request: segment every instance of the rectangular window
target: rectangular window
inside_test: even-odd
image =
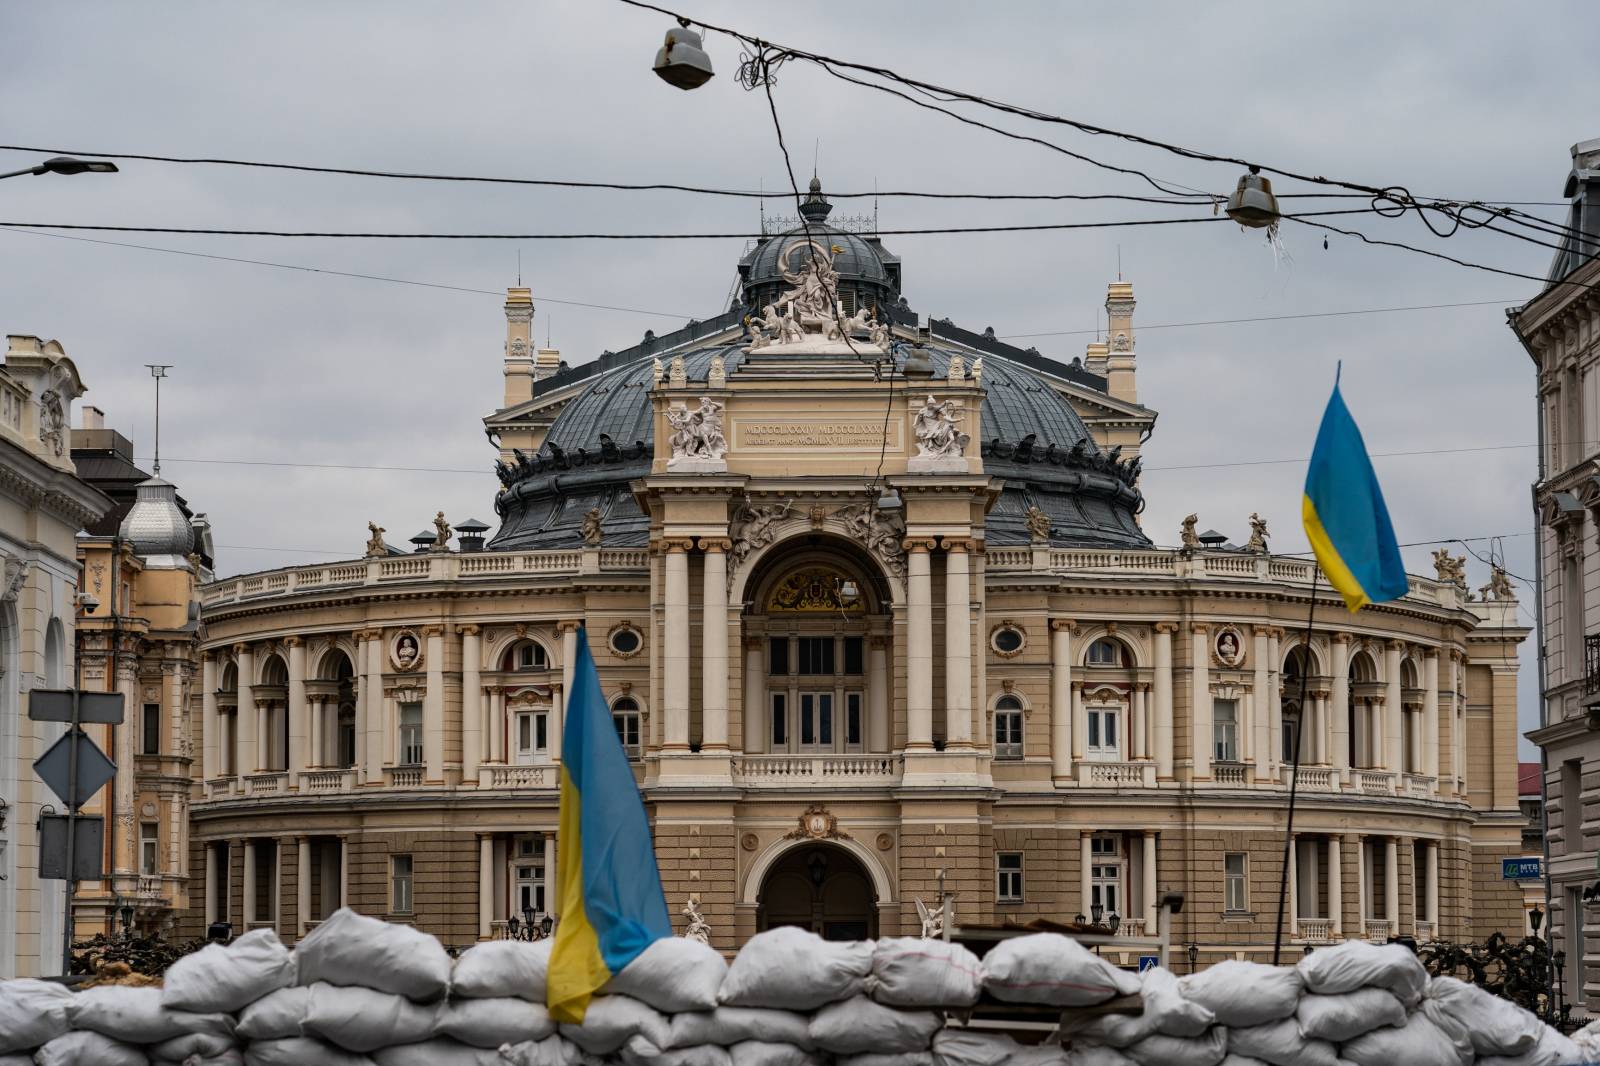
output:
[[[548,750],[548,714],[543,713],[534,714],[535,750],[542,751]]]
[[[1017,710],[1001,710],[996,712],[994,720],[994,751],[997,758],[1019,759],[1023,754],[1023,713]]]
[[[1214,760],[1218,762],[1238,762],[1238,737],[1237,700],[1216,699],[1213,705],[1213,714]]]
[[[139,835],[140,843],[140,872],[145,875],[156,875],[160,873],[159,864],[159,828],[156,822],[141,822]]]
[[[858,676],[863,673],[863,637],[846,637],[844,641],[844,674]]]
[[[774,637],[769,639],[769,675],[778,676],[785,676],[790,673],[789,660],[789,637]]]
[[[1087,709],[1087,754],[1090,759],[1115,760],[1120,758],[1119,729],[1119,710],[1112,706],[1096,706]]]
[[[996,854],[997,873],[996,900],[1000,903],[1019,903],[1023,901],[1023,854],[1014,852]]]
[[[1565,854],[1575,854],[1582,850],[1582,823],[1583,819],[1582,796],[1582,759],[1566,760],[1561,767],[1561,788],[1562,822]]]
[[[788,742],[787,702],[785,693],[772,693],[771,698],[771,751],[778,752],[785,750]]]
[[[1225,858],[1225,911],[1244,912],[1248,911],[1247,875],[1247,857],[1245,853],[1226,853]]]
[[[834,653],[835,641],[833,637],[803,637],[798,640],[799,662],[798,674],[807,675],[831,675],[835,673],[835,658]]]
[[[391,885],[391,913],[408,914],[413,912],[413,856],[408,855],[392,855],[390,863]]]
[[[846,693],[846,736],[845,741],[848,748],[857,749],[862,745],[862,695],[856,692]]]
[[[1295,759],[1294,744],[1294,738],[1299,732],[1299,725],[1286,709],[1282,721],[1282,758],[1285,763],[1292,765]],[[1304,761],[1305,752],[1302,752],[1302,761]]]
[[[158,755],[160,751],[161,708],[159,703],[147,703],[143,705],[141,727],[141,755]]]
[[[637,760],[640,756],[640,717],[638,712],[629,711],[613,713],[613,720],[621,743],[630,760]]]
[[[399,765],[420,765],[423,761],[422,720],[422,705],[418,703],[402,703],[399,709]]]
[[[802,748],[813,750],[831,750],[833,746],[833,695],[829,693],[801,693],[799,699],[799,742]]]

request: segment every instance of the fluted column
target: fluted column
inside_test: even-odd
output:
[[[474,623],[457,627],[461,637],[462,686],[462,760],[461,779],[463,784],[476,784],[483,753],[483,708],[481,674],[480,627]]]
[[[869,751],[887,753],[892,747],[892,732],[888,654],[889,638],[871,635],[868,639],[869,651],[868,706],[869,720],[868,733]],[[755,659],[755,668],[758,673],[757,692],[758,709],[760,704],[760,683],[761,657],[758,649]]]
[[[763,656],[763,640],[751,637],[744,640],[745,653],[743,675],[744,680],[742,747],[744,752],[753,754],[767,751],[769,733],[765,725],[765,676]],[[872,736],[876,737],[878,709],[875,690],[870,702],[873,716]],[[874,647],[874,657],[882,655],[880,647]],[[876,674],[871,682],[876,687]]]
[[[423,629],[426,645],[426,662],[427,689],[424,697],[423,714],[424,778],[428,782],[442,783],[444,779],[443,770],[444,726],[444,627],[440,625],[427,625]]]
[[[929,553],[933,546],[933,540],[921,538],[906,538],[903,546],[907,554],[907,660],[908,750],[930,750],[932,746],[933,698],[933,668],[931,585]]]
[[[201,684],[202,688],[202,779],[208,781],[219,775],[219,716],[216,692],[218,684],[216,659],[213,653],[205,652],[202,656]]]
[[[1330,718],[1333,767],[1341,771],[1344,779],[1348,783],[1350,763],[1349,754],[1349,730],[1350,724],[1348,662],[1349,645],[1347,634],[1335,633],[1331,641],[1331,673]]]
[[[1252,639],[1253,679],[1251,694],[1251,726],[1254,739],[1254,756],[1256,781],[1266,781],[1271,777],[1273,764],[1277,763],[1280,753],[1271,748],[1273,712],[1270,699],[1270,667],[1266,626],[1254,626]]]
[[[1210,776],[1213,738],[1213,709],[1209,684],[1209,663],[1208,626],[1196,623],[1192,628],[1191,647],[1191,744],[1193,764],[1193,778],[1205,778]]]
[[[1090,913],[1091,900],[1092,852],[1092,831],[1085,830],[1080,832],[1080,912],[1086,915]]]
[[[688,561],[687,551],[692,547],[692,540],[681,538],[667,538],[661,542],[665,553],[665,625],[663,667],[664,671],[665,733],[663,748],[668,751],[687,752],[689,745],[690,703],[690,655]]]
[[[1051,739],[1052,777],[1059,782],[1070,779],[1073,771],[1072,635],[1074,623],[1066,619],[1052,619],[1050,623],[1051,635]]]
[[[1343,919],[1341,838],[1331,834],[1328,838],[1328,904],[1332,935],[1337,937],[1342,935]]]
[[[971,601],[968,553],[972,542],[962,538],[945,538],[945,688],[947,745],[954,747],[970,747],[972,743],[972,668]]]
[[[254,695],[254,656],[249,644],[240,643],[233,646],[236,666],[237,686],[235,754],[237,775],[241,776],[256,773],[259,763],[256,747],[258,733],[257,726],[257,710]]]
[[[729,711],[728,707],[729,663],[727,584],[727,553],[733,543],[725,538],[701,538],[704,567],[702,601],[702,751],[725,752],[729,749]]]
[[[289,672],[287,697],[288,733],[288,750],[286,754],[286,764],[289,771],[289,787],[295,787],[299,775],[308,768],[308,703],[306,693],[306,667],[305,648],[302,639],[295,635],[284,638],[284,644],[289,648],[288,667]]]
[[[1434,792],[1438,791],[1437,779],[1441,776],[1439,764],[1439,662],[1437,649],[1429,648],[1424,653],[1423,666],[1424,703],[1423,708],[1423,742],[1421,750],[1421,772],[1435,779]]]
[[[1385,708],[1383,714],[1383,741],[1381,766],[1388,771],[1397,773],[1403,770],[1402,720],[1404,715],[1400,671],[1400,659],[1404,644],[1397,640],[1390,640],[1385,647]]]
[[[1158,919],[1157,831],[1147,829],[1142,832],[1143,855],[1142,872],[1143,901],[1145,918],[1144,936],[1156,936]]]
[[[309,837],[302,835],[296,837],[297,851],[296,939],[304,937],[309,930],[312,888],[311,859],[311,845]]]
[[[1390,924],[1390,935],[1400,934],[1399,915],[1399,903],[1398,838],[1389,835],[1385,840],[1385,916]]]
[[[479,848],[478,913],[478,940],[488,940],[492,938],[494,873],[493,866],[493,834],[478,834]]]
[[[1170,623],[1158,622],[1154,626],[1154,677],[1153,681],[1154,711],[1154,744],[1157,775],[1159,779],[1171,779],[1173,775],[1174,751],[1174,710],[1173,687],[1172,635],[1176,627]]]

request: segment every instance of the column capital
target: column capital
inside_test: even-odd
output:
[[[293,648],[303,645],[303,640],[299,636],[291,635],[283,638],[281,643],[286,647]]]
[[[481,631],[481,627],[477,624],[467,623],[469,624],[461,624],[456,627],[456,632],[463,637],[472,636],[478,636]]]
[[[935,538],[927,537],[907,537],[902,542],[902,549],[907,552],[918,553],[925,553],[931,551],[935,546]]]
[[[690,537],[664,537],[659,541],[660,549],[670,554],[679,553],[686,553],[694,548],[694,540]]]
[[[1389,639],[1385,644],[1386,649],[1391,651],[1400,652],[1404,651],[1407,646],[1405,641],[1397,639]]]
[[[208,649],[202,651],[200,656],[202,663],[213,663],[218,659],[215,650]]]
[[[747,636],[742,640],[746,651],[758,651],[762,648],[764,641],[762,637]]]
[[[1440,649],[1433,647],[1425,647],[1422,652],[1424,658],[1437,660],[1440,656]]]
[[[578,629],[583,628],[583,622],[576,620],[562,620],[555,623],[555,628],[558,633],[576,632]]]
[[[1062,631],[1071,632],[1075,631],[1077,624],[1075,620],[1067,619],[1050,619],[1049,626],[1052,631]]]
[[[236,656],[249,652],[251,647],[248,643],[243,642],[239,642],[232,645],[231,649]]]
[[[1341,632],[1336,632],[1331,635],[1331,641],[1335,644],[1349,644],[1352,638],[1349,633]]]
[[[1175,633],[1179,628],[1176,623],[1168,622],[1155,622],[1152,627],[1155,633]]]
[[[445,632],[445,626],[438,624],[421,626],[421,631],[422,635],[429,638],[442,636]]]
[[[1269,638],[1273,638],[1281,640],[1285,638],[1287,634],[1285,627],[1279,626],[1270,626],[1267,631]]]
[[[976,550],[976,542],[970,538],[962,537],[943,537],[943,547],[947,552],[958,553],[966,553]]]
[[[1070,683],[1071,687],[1074,692],[1081,693],[1084,687],[1084,681],[1079,678],[1073,678]]]
[[[1211,624],[1204,622],[1196,622],[1192,624],[1192,631],[1198,634],[1203,634],[1208,632]]]
[[[733,544],[731,538],[721,537],[702,537],[699,542],[701,550],[707,553],[725,553],[731,551]]]
[[[890,645],[890,639],[881,635],[873,635],[868,638],[869,643],[868,648],[878,650],[887,649]]]
[[[1135,685],[1136,690],[1142,693],[1147,693],[1151,690],[1152,686],[1151,682],[1145,681],[1137,681]]]

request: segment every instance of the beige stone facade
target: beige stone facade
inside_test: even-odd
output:
[[[507,919],[552,906],[561,720],[581,625],[647,802],[670,910],[696,898],[724,950],[769,925],[800,923],[836,937],[916,932],[916,900],[934,901],[941,871],[961,923],[1072,919],[1098,903],[1128,928],[1152,928],[1162,892],[1187,894],[1173,934],[1208,960],[1270,956],[1296,719],[1304,718],[1289,935],[1296,948],[1352,937],[1474,938],[1522,924],[1518,890],[1500,882],[1500,858],[1520,854],[1514,683],[1521,629],[1513,602],[1473,602],[1455,582],[1416,578],[1404,599],[1349,616],[1323,583],[1309,650],[1303,644],[1314,571],[1308,561],[1230,547],[1155,548],[1139,530],[1136,449],[1155,417],[1136,402],[1132,285],[1112,286],[1107,349],[1072,367],[936,322],[930,335],[898,320],[886,336],[762,341],[735,315],[647,341],[598,374],[537,372],[526,289],[509,295],[505,406],[485,420],[502,445],[501,529],[488,550],[372,551],[367,558],[232,577],[203,589],[201,768],[193,787],[188,932],[216,919],[296,938],[342,903],[428,929],[454,945],[500,934]],[[760,249],[741,263],[752,307],[764,303]],[[837,235],[836,264],[860,251]]]

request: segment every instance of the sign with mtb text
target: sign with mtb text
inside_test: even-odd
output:
[[[1538,857],[1502,859],[1502,879],[1507,881],[1514,880],[1535,880],[1542,877],[1542,860]]]

